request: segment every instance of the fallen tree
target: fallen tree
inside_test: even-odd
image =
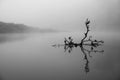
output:
[[[96,52],[102,53],[105,51],[103,50],[96,50],[97,47],[102,45],[104,42],[105,41],[100,40],[92,39],[92,36],[89,36],[88,38],[88,34],[90,30],[89,29],[90,25],[88,24],[90,24],[90,20],[86,19],[85,25],[87,30],[86,31],[84,34],[84,37],[80,40],[82,41],[77,43],[73,41],[72,37],[64,38],[64,44],[56,44],[51,46],[56,47],[64,46],[65,53],[67,50],[70,54],[72,50],[75,46],[76,48],[79,47],[80,48],[84,55],[84,60],[86,61],[85,66],[84,68],[86,73],[90,71],[89,68],[89,63],[88,56],[91,57],[93,56],[89,55],[93,52],[97,53]],[[87,49],[83,46],[89,46],[90,48],[91,49]]]

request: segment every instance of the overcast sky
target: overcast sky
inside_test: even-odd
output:
[[[118,0],[0,0],[0,21],[17,23],[21,23],[35,27],[46,28],[60,29],[71,30],[79,30],[83,28],[85,19],[88,18],[91,20],[91,27],[92,25],[95,29],[102,30],[119,31],[120,29],[120,1]]]

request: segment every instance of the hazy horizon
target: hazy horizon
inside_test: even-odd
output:
[[[87,18],[89,18],[91,20],[91,24],[92,30],[98,31],[115,32],[120,30],[120,22],[119,24],[120,18],[120,11],[119,9],[120,5],[120,1],[118,0],[1,0],[0,3],[0,21],[16,23],[21,23],[29,26],[41,28],[50,28],[60,30],[69,30],[78,31],[83,31],[84,29],[84,23],[86,19]]]

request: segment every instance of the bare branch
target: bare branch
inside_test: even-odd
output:
[[[87,39],[89,31],[90,31],[89,28],[90,20],[86,19],[86,22],[85,23],[87,31],[84,33],[84,37],[82,38],[80,43],[77,43],[73,42],[73,41],[72,37],[64,38],[64,44],[52,45],[53,47],[57,47],[64,46],[65,53],[67,50],[70,54],[72,50],[74,47],[80,47],[81,50],[84,55],[84,59],[86,60],[85,67],[84,66],[85,70],[86,73],[90,71],[89,68],[89,63],[88,56],[91,57],[93,56],[89,55],[94,52],[95,54],[97,52],[102,53],[105,51],[103,50],[98,51],[100,50],[94,50],[99,46],[100,46],[105,42],[101,40],[102,41],[94,40],[93,41],[92,36],[88,36],[90,37]],[[91,49],[87,49],[83,47],[85,46],[89,46],[90,48]],[[87,43],[88,42],[90,43]]]

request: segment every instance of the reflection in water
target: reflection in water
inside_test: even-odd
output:
[[[13,42],[21,40],[23,40],[28,37],[27,36],[26,34],[19,34],[13,33],[15,34],[0,34],[0,44],[8,42]],[[3,76],[0,74],[0,80],[4,80]]]
[[[0,34],[0,43],[10,42],[14,41],[23,40],[28,36],[25,34]]]
[[[87,29],[86,33],[83,34],[86,36],[83,37],[80,43],[77,43],[73,42],[73,41],[72,37],[68,37],[68,39],[66,38],[65,37],[64,44],[53,45],[53,47],[57,47],[64,46],[65,53],[67,50],[70,54],[73,49],[74,48],[75,48],[79,47],[84,55],[85,65],[85,67],[84,68],[86,73],[88,73],[90,71],[89,66],[89,62],[88,57],[92,57],[90,54],[94,52],[95,54],[97,52],[102,53],[105,51],[103,50],[98,50],[96,49],[97,47],[102,45],[104,42],[105,41],[100,40],[102,41],[95,40],[97,39],[93,40],[91,35],[90,37],[89,35],[89,39],[88,36],[88,32],[90,31],[89,28],[89,23],[91,22],[87,19],[85,23]],[[86,48],[87,47],[89,48]]]
[[[75,48],[79,47],[81,50],[84,56],[85,63],[85,67],[84,68],[86,73],[90,71],[89,66],[89,62],[88,57],[92,57],[90,54],[94,52],[95,53],[99,52],[97,53],[103,53],[104,51],[105,50],[100,50],[94,49],[101,45],[100,42],[95,43],[89,44],[90,43],[86,44],[82,44],[82,45],[76,43],[72,44],[63,44],[53,45],[53,47],[57,47],[64,46],[65,53],[67,50],[70,54],[73,49],[74,48]],[[90,49],[87,49],[84,47],[89,46]]]

